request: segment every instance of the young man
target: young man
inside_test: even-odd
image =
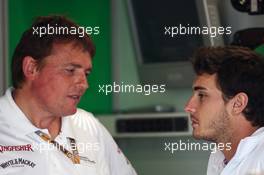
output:
[[[82,95],[88,87],[87,77],[90,73],[92,69],[92,58],[95,52],[94,46],[88,35],[81,36],[77,33],[67,31],[75,29],[77,32],[79,26],[64,17],[58,16],[38,17],[33,24],[23,35],[15,50],[12,62],[12,72],[13,88],[9,88],[4,96],[0,98],[0,174],[7,175],[101,175],[135,175],[136,173],[133,168],[104,127],[89,113],[81,109],[77,109],[77,105]],[[78,122],[84,122],[79,126]],[[42,29],[42,36],[39,35]]]
[[[196,73],[196,77],[193,84],[193,95],[186,105],[185,109],[190,115],[192,122],[193,132],[193,136],[198,139],[203,139],[214,142],[221,145],[216,153],[211,153],[208,164],[207,175],[247,175],[251,174],[257,175],[264,174],[264,81],[264,58],[262,58],[249,49],[234,46],[230,47],[203,48],[199,49],[194,56],[193,61],[193,66]]]

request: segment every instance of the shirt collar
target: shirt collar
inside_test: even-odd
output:
[[[247,155],[258,145],[260,141],[264,139],[264,127],[260,127],[262,128],[257,129],[253,134],[241,140],[239,144],[236,152],[234,156],[235,159],[239,160],[243,158],[243,157]]]
[[[264,139],[264,127],[262,127],[257,130],[251,135],[241,140],[234,156],[230,161],[239,161],[251,152],[257,146],[260,141]],[[219,150],[218,149],[216,153],[211,153],[210,159],[212,160],[214,165],[218,165],[222,167],[222,169],[225,165],[224,164],[224,160],[225,158],[223,153]]]

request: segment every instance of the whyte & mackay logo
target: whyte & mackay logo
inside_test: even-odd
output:
[[[3,169],[7,168],[11,166],[12,167],[21,167],[28,166],[32,168],[33,168],[37,165],[35,163],[29,160],[28,160],[21,158],[15,158],[17,159],[12,159],[6,162],[0,164],[0,167],[4,168]]]

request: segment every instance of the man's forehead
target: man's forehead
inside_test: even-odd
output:
[[[69,42],[71,43],[54,43],[51,51],[50,56],[55,55],[59,56],[60,55],[64,58],[73,59],[77,57],[83,57],[91,61],[91,57],[90,53],[86,50],[83,49],[82,45],[77,44],[73,42]]]
[[[211,74],[213,75],[207,74],[203,74],[201,75],[197,75],[195,78],[193,85],[193,90],[208,90],[217,89],[216,78],[216,74]]]
[[[85,50],[84,50],[83,46],[80,44],[76,42],[72,41],[70,42],[55,42],[52,44],[51,53],[52,54],[53,52],[53,54],[62,50],[64,50],[70,52],[72,50],[83,52],[89,52]]]
[[[86,69],[92,69],[92,60],[90,55],[88,51],[84,51],[82,47],[77,47],[79,46],[74,45],[74,43],[55,43],[57,44],[53,44],[53,46],[52,50],[50,54],[45,60],[46,63],[50,63],[51,64],[65,66],[74,65],[78,65],[78,67],[82,67]]]

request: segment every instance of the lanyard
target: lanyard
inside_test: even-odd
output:
[[[80,158],[76,144],[76,143],[75,139],[68,137],[67,138],[70,143],[71,148],[72,152],[72,153],[65,148],[57,142],[55,140],[51,140],[50,136],[47,134],[39,130],[34,132],[43,140],[47,142],[52,144],[59,150],[75,164],[80,164]]]

